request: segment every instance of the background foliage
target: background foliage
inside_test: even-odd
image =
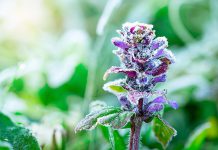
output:
[[[109,66],[119,64],[118,59],[111,53],[114,48],[109,40],[116,35],[115,30],[121,28],[122,23],[138,21],[153,24],[158,36],[166,36],[169,41],[170,49],[175,53],[177,60],[168,73],[168,81],[158,88],[168,90],[168,98],[177,100],[180,106],[176,111],[169,108],[165,109],[164,117],[177,131],[177,136],[173,139],[168,148],[170,150],[192,150],[207,149],[214,150],[218,149],[218,31],[218,4],[216,0],[124,0],[111,0],[107,1],[97,0],[0,0],[0,110],[16,123],[29,129],[37,139],[38,143],[46,150],[51,149],[65,149],[69,150],[96,149],[106,150],[111,149],[111,143],[117,149],[124,149],[128,143],[129,129],[123,129],[119,132],[110,130],[104,127],[99,127],[91,132],[82,131],[75,134],[74,129],[76,124],[89,110],[90,101],[99,100],[105,101],[109,105],[119,106],[116,97],[102,90],[103,82],[102,78],[103,74]],[[162,149],[155,138],[150,125],[144,125],[142,130],[141,149]],[[0,148],[10,149],[13,144],[0,138]],[[108,80],[111,80],[118,77],[115,75]],[[0,128],[0,137],[4,135]]]

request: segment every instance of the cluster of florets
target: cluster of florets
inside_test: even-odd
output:
[[[135,22],[136,23],[125,23],[122,28],[122,30],[117,30],[121,37],[119,38],[117,37],[112,39],[112,43],[119,49],[113,51],[120,59],[121,64],[119,67],[113,66],[107,70],[104,76],[105,80],[109,74],[114,73],[123,73],[127,76],[123,79],[115,80],[104,85],[104,89],[116,95],[120,101],[123,108],[129,110],[133,110],[137,113],[145,117],[145,121],[155,115],[159,112],[164,108],[164,104],[168,104],[172,107],[176,109],[177,105],[175,101],[171,101],[167,100],[165,94],[166,94],[165,90],[159,91],[154,90],[155,84],[166,81],[166,73],[168,69],[169,65],[175,62],[175,58],[171,51],[167,49],[168,45],[167,39],[164,37],[159,37],[155,38],[155,32],[152,25]]]

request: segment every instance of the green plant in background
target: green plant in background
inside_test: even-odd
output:
[[[15,123],[10,120],[7,116],[0,112],[0,149],[10,150],[17,149],[30,150],[40,150],[40,147],[36,139],[29,130],[21,126],[16,125]]]
[[[112,73],[124,73],[126,77],[125,78],[106,83],[103,89],[116,95],[121,105],[121,108],[111,107],[102,104],[94,105],[94,110],[82,120],[78,124],[75,130],[77,131],[94,129],[98,124],[114,129],[119,129],[123,128],[129,124],[131,129],[129,143],[129,150],[139,150],[139,145],[140,133],[143,122],[149,123],[153,120],[152,128],[155,135],[165,149],[173,136],[176,136],[176,130],[171,127],[167,122],[163,120],[160,114],[163,109],[165,104],[167,104],[176,110],[178,106],[176,102],[167,100],[166,95],[166,90],[160,91],[154,89],[156,84],[162,82],[166,82],[166,73],[169,65],[175,62],[175,59],[171,51],[167,49],[168,45],[167,39],[164,37],[159,37],[155,38],[155,32],[152,25],[135,22],[136,23],[127,23],[123,24],[122,30],[117,30],[121,37],[122,38],[113,38],[112,42],[119,50],[112,51],[120,58],[121,65],[119,67],[113,66],[107,70],[104,76],[104,80]]]
[[[146,22],[154,25],[157,37],[165,35],[170,46],[177,56],[176,63],[170,66],[167,77],[167,82],[155,85],[155,89],[169,89],[167,97],[177,100],[180,106],[180,110],[175,110],[168,107],[156,115],[160,115],[176,129],[178,134],[170,143],[166,149],[173,150],[198,150],[203,149],[218,150],[218,97],[217,93],[218,85],[217,67],[218,59],[217,29],[218,23],[218,4],[216,0],[199,0],[191,1],[183,0],[179,1],[169,0],[148,0],[144,1],[118,0],[103,1],[93,0],[46,0],[42,1],[34,0],[9,0],[0,2],[0,28],[1,32],[0,41],[0,106],[2,114],[0,118],[0,149],[34,149],[31,141],[39,141],[34,145],[44,150],[58,149],[75,150],[107,150],[111,149],[120,150],[126,149],[129,137],[131,116],[134,117],[138,114],[136,105],[129,100],[128,89],[123,85],[119,86],[107,84],[103,87],[118,96],[119,102],[115,96],[101,89],[104,83],[101,79],[107,67],[120,63],[118,59],[111,53],[112,45],[108,42],[115,34],[114,30],[118,28],[124,22],[128,21],[133,22],[137,20],[141,22]],[[112,122],[102,124],[102,119],[93,119],[95,130],[76,133],[72,132],[79,121],[87,113],[89,104],[94,117],[94,113],[110,106],[120,106],[119,101],[123,102],[121,108],[114,108],[111,117]],[[160,123],[155,116],[151,123],[142,123],[140,138],[140,149],[163,149],[156,139],[152,130],[156,122]],[[114,44],[123,44],[118,38],[113,39]],[[123,124],[127,124],[119,130],[114,130],[118,125]],[[8,117],[13,121],[13,126],[6,123]],[[149,102],[155,99],[157,95],[151,95]],[[121,78],[124,74],[117,74],[114,78]],[[122,69],[133,69],[122,65]],[[101,102],[90,102],[99,98]],[[125,107],[130,101],[130,109]],[[32,132],[34,136],[27,139]],[[131,54],[137,59],[138,55]],[[18,132],[11,132],[15,128]]]

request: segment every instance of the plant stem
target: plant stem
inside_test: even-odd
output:
[[[131,122],[131,128],[130,137],[129,146],[129,150],[138,150],[139,148],[140,130],[141,132],[142,121],[140,119],[134,118],[136,119],[132,119]]]

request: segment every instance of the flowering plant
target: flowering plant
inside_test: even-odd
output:
[[[76,131],[81,130],[93,129],[98,124],[108,126],[114,129],[120,129],[130,123],[131,129],[129,145],[129,150],[138,150],[139,146],[140,133],[141,127],[143,122],[148,123],[153,120],[153,130],[157,138],[165,148],[176,132],[166,121],[164,121],[159,113],[164,109],[164,105],[168,105],[177,110],[178,104],[174,101],[169,101],[166,97],[166,90],[161,91],[155,90],[155,84],[166,81],[166,73],[169,67],[169,65],[175,62],[175,58],[171,51],[167,49],[168,45],[167,39],[164,37],[159,37],[155,38],[155,32],[152,25],[135,22],[135,23],[124,23],[122,29],[117,31],[121,37],[112,38],[112,43],[119,49],[112,51],[120,58],[121,66],[113,66],[107,70],[103,78],[105,81],[109,74],[116,73],[121,73],[125,74],[125,78],[106,83],[103,88],[103,89],[116,95],[121,105],[121,108],[109,107],[102,104],[98,109],[93,111],[82,120],[76,127]]]

